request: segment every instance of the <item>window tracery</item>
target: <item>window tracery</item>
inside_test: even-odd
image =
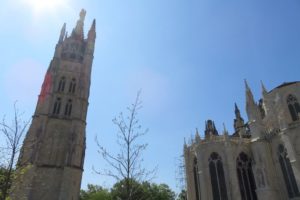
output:
[[[293,121],[295,121],[299,120],[300,108],[300,106],[296,97],[290,94],[287,98],[287,102],[289,111],[291,115]]]
[[[242,200],[257,200],[257,196],[255,191],[256,189],[255,180],[253,174],[251,160],[244,152],[241,152],[238,157],[237,160],[237,172],[239,183],[239,184],[241,195]],[[260,178],[263,179],[263,174],[261,174]]]
[[[72,101],[73,100],[69,99],[65,107],[65,114],[64,112],[65,116],[70,116],[72,111]]]
[[[209,160],[209,167],[211,179],[212,189],[213,196],[213,200],[226,200],[228,199],[227,194],[226,184],[225,179],[223,166],[221,157],[217,154],[218,153],[213,152],[210,157]]]
[[[62,98],[58,97],[55,102],[54,105],[53,110],[53,114],[58,115],[60,112],[61,103],[61,99]]]
[[[65,87],[66,78],[65,77],[61,77],[60,81],[59,82],[58,88],[58,92],[63,92]]]
[[[287,190],[289,198],[298,197],[300,196],[300,195],[297,184],[292,167],[290,160],[288,157],[287,151],[285,147],[281,144],[278,147],[278,151],[279,161],[283,175]]]
[[[69,93],[75,94],[73,93],[75,93],[76,85],[76,80],[77,79],[73,78],[70,83],[69,88]]]

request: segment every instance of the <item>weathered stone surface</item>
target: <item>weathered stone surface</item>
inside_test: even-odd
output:
[[[186,171],[188,200],[215,200],[219,198],[214,198],[212,186],[212,176],[210,172],[209,163],[210,157],[213,152],[217,153],[221,159],[224,173],[227,197],[220,198],[231,200],[252,199],[265,200],[269,199],[276,200],[300,199],[299,187],[300,183],[300,110],[299,102],[300,97],[300,82],[294,82],[282,84],[268,93],[263,85],[263,97],[259,104],[254,101],[252,93],[248,85],[246,84],[247,113],[249,121],[245,124],[240,115],[239,108],[235,107],[236,118],[234,122],[235,133],[229,136],[226,129],[223,135],[207,134],[202,139],[196,138],[184,147],[184,151]],[[251,160],[251,170],[253,174],[255,185],[255,195],[250,198],[243,197],[239,181],[237,159],[242,152],[246,154]],[[290,164],[290,168],[286,165],[288,173],[294,176],[295,180],[294,188],[290,189],[292,184],[288,184],[287,180],[292,183],[292,176],[285,177],[282,167],[280,163],[279,150],[279,145],[283,145],[286,158]],[[292,107],[288,105],[291,105],[290,94],[295,98],[292,102]],[[195,160],[197,161],[195,166]],[[196,197],[198,192],[198,198]]]
[[[71,35],[67,38],[64,24],[56,47],[54,56],[47,71],[30,128],[25,138],[18,162],[18,175],[13,184],[10,196],[12,200],[77,200],[79,196],[86,144],[85,141],[86,134],[85,132],[91,74],[95,39],[96,35],[95,30],[95,21],[94,21],[87,38],[84,40],[83,29],[83,24],[86,11],[82,10],[76,26]]]

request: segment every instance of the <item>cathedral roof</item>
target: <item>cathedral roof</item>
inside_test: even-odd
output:
[[[291,82],[285,82],[271,90],[269,93],[276,89],[277,89],[287,86],[295,84],[300,83],[300,81],[295,81]]]

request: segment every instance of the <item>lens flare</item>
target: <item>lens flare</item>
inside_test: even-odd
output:
[[[67,0],[21,0],[24,4],[32,8],[33,12],[36,13],[52,12],[66,5],[67,1],[66,3]]]

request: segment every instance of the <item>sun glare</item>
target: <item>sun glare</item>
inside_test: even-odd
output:
[[[23,3],[32,8],[33,12],[37,13],[52,12],[57,10],[65,5],[67,0],[22,0]]]

